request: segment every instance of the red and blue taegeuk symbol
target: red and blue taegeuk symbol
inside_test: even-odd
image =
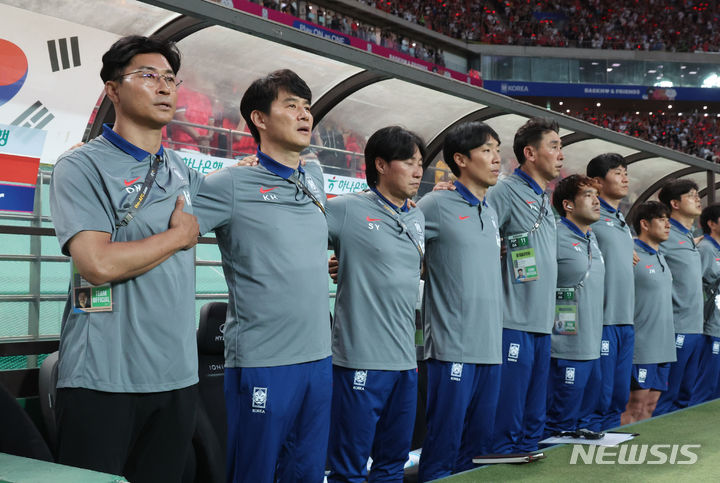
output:
[[[26,79],[28,71],[28,63],[25,54],[20,47],[9,41],[0,38],[0,107],[16,95],[23,85]]]

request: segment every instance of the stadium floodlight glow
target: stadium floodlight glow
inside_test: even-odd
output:
[[[606,69],[607,72],[611,72],[614,70],[612,69],[614,68],[610,67]]]
[[[666,88],[669,88],[674,86],[673,82],[669,80],[659,80],[662,77],[658,77],[658,82],[655,83],[654,86]]]
[[[567,109],[566,112],[567,113],[569,114],[570,113],[570,109]]]
[[[559,105],[562,106],[564,104],[563,101],[559,101]]]
[[[601,103],[599,102],[597,102],[596,105],[597,107],[601,107]]]
[[[613,62],[612,67],[619,67],[622,65],[619,63],[614,63]]]
[[[709,75],[703,80],[701,87],[705,88],[720,87],[720,77],[715,73],[713,73]]]
[[[673,107],[670,103],[668,106],[668,109],[672,109]]]
[[[641,113],[638,111],[636,111],[635,114],[638,115]]]
[[[690,71],[689,74],[692,75],[696,75],[697,73],[697,71]]]
[[[684,65],[680,67],[682,71],[683,70],[687,68],[688,67]]]
[[[649,75],[650,74],[654,74],[657,73],[657,70],[651,69],[653,70],[648,70]]]
[[[600,64],[597,62],[592,62],[591,65],[596,66]]]
[[[707,110],[707,105],[704,105],[703,108],[703,110]]]

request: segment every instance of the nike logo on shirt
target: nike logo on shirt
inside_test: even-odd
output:
[[[126,180],[124,180],[124,184],[127,186],[129,186],[133,184],[137,181],[138,181],[140,177],[139,176],[134,179],[130,181]]]
[[[459,216],[460,221],[461,220],[465,220],[469,218],[469,216]]]
[[[679,244],[683,244],[687,242],[685,241],[679,241]]]
[[[380,220],[379,218],[371,218],[368,216],[367,215],[366,220],[369,222],[381,221]]]
[[[269,192],[275,189],[276,187],[269,188],[265,188],[261,186],[259,191],[260,191],[261,194],[264,194]]]

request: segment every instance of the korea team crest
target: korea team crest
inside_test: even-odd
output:
[[[252,400],[252,404],[253,412],[260,412],[264,413],[265,411],[267,401],[268,391],[266,387],[253,387]]]
[[[462,376],[463,367],[463,363],[452,363],[451,368],[450,375],[451,380],[456,381],[460,381]]]
[[[712,347],[712,354],[716,355],[720,354],[720,341],[714,341]]]
[[[575,380],[575,368],[573,367],[566,367],[565,372],[565,384],[574,384]]]
[[[685,336],[684,334],[677,334],[676,337],[676,348],[683,348]]]
[[[363,390],[366,384],[367,378],[367,370],[356,370],[354,374],[353,385],[353,389],[358,390]]]
[[[647,369],[641,368],[638,371],[638,383],[645,383],[647,375]]]
[[[520,344],[514,343],[510,343],[507,356],[508,361],[512,361],[515,362],[518,360],[520,348]]]
[[[610,351],[610,341],[608,340],[602,340],[601,343],[601,356],[608,356]]]

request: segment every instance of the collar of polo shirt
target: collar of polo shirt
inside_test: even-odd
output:
[[[289,167],[278,162],[263,152],[258,147],[256,154],[259,162],[264,168],[282,178],[287,180],[294,173],[295,169]],[[299,161],[297,169],[300,173],[306,172]]]
[[[583,233],[575,223],[564,217],[561,217],[560,221],[565,225],[574,233],[579,236],[583,238],[588,238],[589,236],[590,231],[589,229],[587,233]]]
[[[457,192],[472,206],[477,206],[482,202],[482,205],[486,207],[488,206],[485,200],[485,198],[481,201],[466,187],[460,182],[456,180],[454,183]]]
[[[513,173],[518,176],[526,182],[533,190],[537,195],[541,195],[545,192],[534,179],[526,173],[519,167]]]
[[[109,124],[103,124],[103,136],[114,145],[138,161],[142,161],[152,154],[136,146],[122,137],[117,132],[113,131],[113,126]],[[164,152],[163,146],[161,145],[158,152],[154,155],[162,157]]]
[[[644,250],[653,255],[657,253],[657,251],[641,240],[636,238],[635,240],[635,244],[642,248]]]

